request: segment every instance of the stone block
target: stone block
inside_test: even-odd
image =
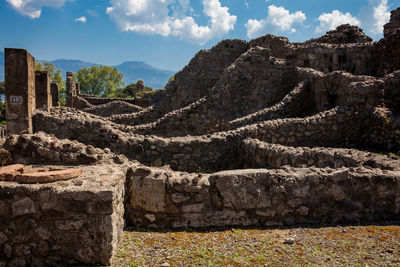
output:
[[[13,197],[0,201],[0,259],[5,261],[9,264],[15,261],[24,261],[23,265],[17,266],[41,266],[45,265],[58,266],[81,264],[93,264],[110,265],[114,256],[117,244],[122,234],[124,223],[124,213],[125,169],[116,167],[112,165],[97,165],[83,167],[83,173],[80,177],[70,180],[44,184],[19,184],[15,182],[0,182],[0,192],[9,192]],[[87,206],[98,207],[102,212],[88,213]],[[53,166],[57,169],[61,166]],[[110,208],[104,209],[105,205]]]

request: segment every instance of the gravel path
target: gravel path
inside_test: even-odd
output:
[[[400,225],[386,226],[357,226],[335,227],[252,230],[235,229],[221,231],[199,232],[148,232],[126,231],[120,244],[114,266],[286,266],[396,266],[400,266]]]

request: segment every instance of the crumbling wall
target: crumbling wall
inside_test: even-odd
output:
[[[128,103],[124,101],[116,100],[103,104],[90,107],[82,110],[85,112],[100,116],[105,117],[111,116],[117,114],[129,114],[137,112],[143,110],[141,107]]]
[[[380,77],[393,72],[400,69],[400,8],[395,9],[391,13],[390,21],[384,25],[384,38],[379,41],[377,45],[377,50],[378,58],[377,60],[378,64],[377,69],[377,73]]]
[[[140,167],[129,171],[127,177],[127,196],[126,200],[127,220],[128,225],[133,225],[137,227],[162,228],[176,228],[222,226],[242,226],[259,225],[264,226],[301,224],[341,223],[389,219],[392,220],[400,218],[400,183],[399,172],[387,171],[383,172],[377,169],[355,168],[324,169],[316,168],[284,168],[277,170],[240,170],[220,172],[209,175],[180,173],[160,169]]]
[[[230,120],[241,117],[272,105],[279,101],[300,82],[295,68],[286,66],[285,62],[270,57],[268,50],[263,48],[258,47],[249,50],[238,58],[222,75],[208,95],[181,109],[171,112],[154,122],[146,125],[137,126],[133,132],[143,134],[154,134],[162,136],[167,136],[200,135],[229,129],[227,124]]]
[[[91,95],[80,94],[79,96],[82,98],[83,98],[89,103],[94,106],[107,104],[114,101],[122,101],[133,105],[135,104],[135,100],[133,99],[113,98],[103,98]]]
[[[62,108],[53,110],[52,113],[40,112],[34,117],[35,132],[42,131],[46,133],[53,134],[59,138],[66,138],[72,140],[76,140],[85,144],[105,149],[106,147],[117,154],[122,154],[133,160],[137,160],[143,164],[157,166],[170,165],[172,169],[190,171],[194,172],[201,171],[209,172],[224,169],[240,168],[237,158],[238,152],[237,150],[240,143],[240,136],[234,135],[227,133],[219,133],[207,136],[171,138],[168,139],[154,136],[142,136],[128,133],[118,129],[118,125],[112,124],[105,120],[95,116],[85,113]]]
[[[330,72],[339,70],[343,70],[356,75],[375,75],[376,71],[377,55],[375,45],[370,42],[364,42],[371,39],[364,35],[356,34],[346,37],[345,33],[348,29],[342,25],[336,30],[328,33],[319,39],[313,39],[304,43],[290,43],[287,38],[268,35],[252,40],[249,44],[253,47],[258,46],[264,47],[271,50],[271,56],[282,59],[286,59],[289,64],[300,67],[312,68],[324,72]],[[357,40],[362,42],[354,42]]]
[[[17,49],[5,48],[5,93],[6,109],[7,131],[8,134],[18,134],[22,132],[32,133],[33,129],[32,122],[32,116],[36,111],[35,88],[35,73],[34,68],[35,64],[35,60],[25,49]]]
[[[279,169],[286,165],[293,167],[310,167],[327,168],[358,167],[360,166],[368,168],[377,168],[385,170],[400,170],[400,160],[396,159],[392,159],[387,156],[377,154],[353,149],[321,147],[289,147],[276,144],[266,143],[256,139],[247,139],[243,141],[240,149],[241,153],[241,158],[244,168],[269,168]]]
[[[52,106],[52,98],[50,88],[50,76],[48,72],[46,71],[35,71],[35,88],[36,108],[39,109],[46,109],[44,110],[49,111]]]
[[[81,263],[87,264],[98,263],[105,265],[111,264],[112,259],[116,251],[117,244],[122,234],[124,223],[124,209],[123,202],[124,198],[125,170],[105,165],[83,167],[83,173],[79,178],[47,184],[19,184],[15,182],[0,182],[0,264],[12,266],[33,266],[66,265]]]

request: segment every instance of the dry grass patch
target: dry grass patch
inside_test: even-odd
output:
[[[125,232],[119,247],[114,265],[119,266],[186,266],[264,266],[280,266],[284,265],[293,266],[339,266],[400,266],[400,226],[395,224],[390,226],[358,226],[309,228],[271,229],[261,230],[234,229],[221,231],[199,232],[145,232],[129,231]]]

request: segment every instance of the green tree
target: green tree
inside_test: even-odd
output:
[[[5,93],[5,82],[3,81],[4,82],[0,82],[0,94],[4,95]]]
[[[80,85],[80,89],[81,93],[87,94],[91,94],[96,95],[102,97],[115,97],[115,92],[126,86],[122,80],[123,78],[123,74],[119,72],[116,67],[102,66],[93,66],[90,68],[81,68],[78,72],[74,74],[75,79]]]
[[[66,86],[61,74],[61,70],[57,69],[56,68],[54,64],[46,62],[42,64],[41,62],[35,62],[35,71],[47,71],[49,74],[51,82],[57,83],[59,87],[60,91],[60,102],[62,106],[65,106],[66,102]]]
[[[133,98],[142,96],[147,93],[152,93],[153,91],[153,89],[151,87],[145,86],[142,80],[138,80],[138,82],[127,85],[126,87],[116,91],[115,94],[116,97],[121,98]]]

